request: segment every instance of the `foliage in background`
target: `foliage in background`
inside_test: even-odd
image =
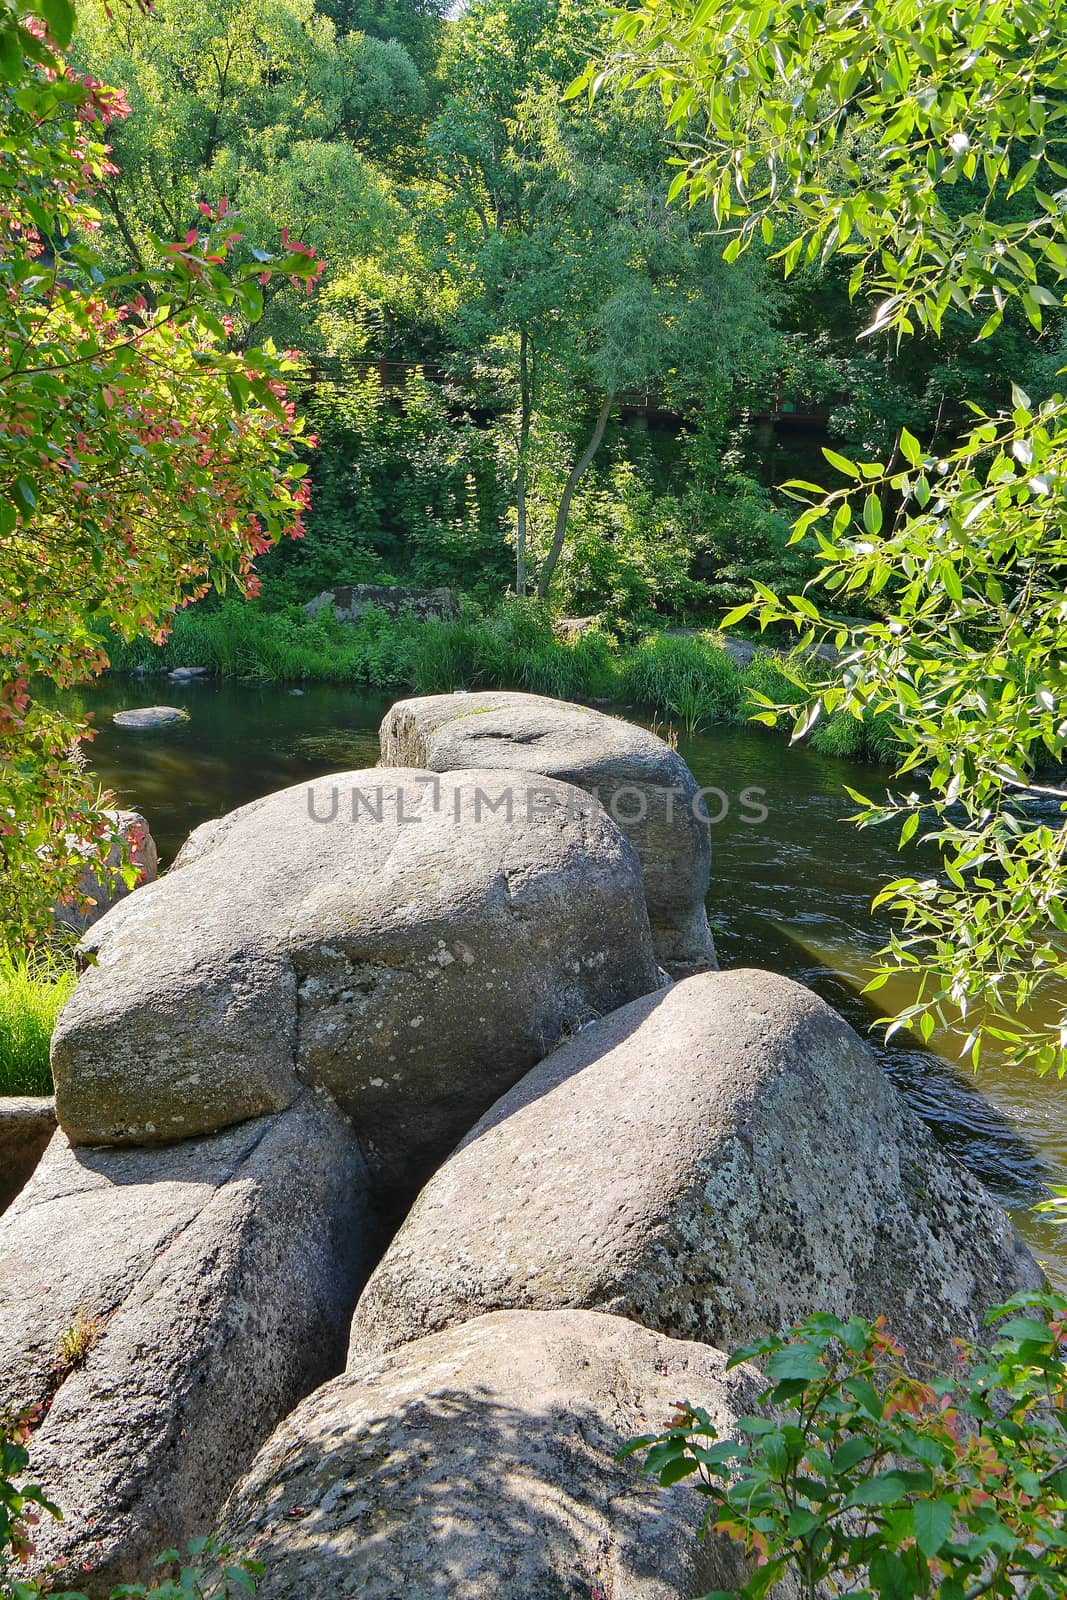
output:
[[[430,381],[416,368],[396,392],[385,391],[377,376],[344,363],[338,380],[320,389],[308,412],[318,439],[314,472],[315,538],[280,548],[259,566],[270,602],[304,600],[337,583],[401,580],[427,585],[453,585],[473,594],[498,595],[506,585],[511,559],[505,540],[506,498],[499,481],[495,435],[475,423],[443,385]]]
[[[427,134],[427,154],[439,196],[432,216],[450,274],[460,287],[456,332],[469,351],[494,364],[508,397],[517,594],[532,580],[544,599],[567,541],[572,500],[599,452],[612,414],[625,391],[655,389],[689,403],[721,402],[739,368],[767,364],[772,341],[758,272],[732,273],[711,238],[665,205],[661,118],[603,99],[589,118],[561,104],[561,91],[604,27],[597,7],[574,0],[476,0],[448,28],[439,70],[450,91]]]
[[[761,693],[802,700],[810,691],[811,666],[758,652],[748,666],[738,667],[711,633],[680,638],[656,633],[621,641],[597,625],[570,637],[558,633],[550,611],[534,602],[513,600],[486,615],[467,602],[458,623],[422,622],[370,610],[356,623],[339,623],[326,611],[311,620],[297,607],[271,612],[237,602],[183,612],[160,648],[145,640],[107,640],[108,656],[119,670],[158,671],[193,661],[220,675],[293,682],[329,682],[422,694],[485,687],[514,688],[566,698],[636,702],[692,733],[722,721],[747,722]],[[813,747],[825,753],[880,760],[892,748],[892,725],[884,719],[859,720],[844,714],[831,718],[811,736]]]
[[[707,212],[667,207],[666,122],[660,106],[602,94],[592,115],[560,103],[560,91],[605,30],[596,0],[483,0],[445,21],[439,1],[353,0],[161,0],[146,14],[81,0],[77,57],[98,79],[128,83],[133,112],[114,133],[119,169],[101,185],[101,250],[113,266],[155,262],[154,236],[182,235],[203,199],[241,204],[240,261],[267,247],[283,223],[328,261],[327,292],[310,300],[276,278],[266,288],[265,326],[300,349],[299,396],[321,435],[305,558],[264,568],[268,592],[281,605],[344,577],[453,582],[489,603],[518,581],[516,544],[526,548],[525,575],[568,610],[711,620],[755,578],[797,585],[811,564],[784,549],[784,509],[766,486],[801,474],[826,435],[853,448],[890,451],[901,424],[950,444],[960,427],[965,393],[990,406],[1004,398],[1008,370],[1039,400],[1046,398],[1062,341],[1059,324],[1034,337],[1022,312],[1006,308],[1003,327],[975,353],[963,312],[949,308],[939,340],[853,342],[861,324],[839,261],[802,263],[787,283],[762,242],[743,264],[727,265]],[[648,431],[627,427],[628,404],[649,394]],[[374,404],[369,394],[382,362],[397,362]],[[811,427],[794,426],[796,411],[813,413]]]
[[[1067,664],[1063,649],[1067,425],[1060,397],[1036,403],[1016,387],[1008,411],[983,411],[964,437],[922,441],[904,426],[880,462],[824,451],[847,487],[830,497],[807,478],[791,486],[810,505],[797,521],[795,538],[811,537],[818,574],[801,592],[779,601],[780,585],[757,584],[758,599],[730,614],[798,628],[805,640],[837,633],[847,663],[796,719],[802,731],[825,711],[892,716],[901,731],[900,775],[922,776],[887,805],[856,797],[863,823],[897,821],[903,845],[921,830],[942,850],[943,878],[900,877],[878,896],[899,918],[878,981],[902,971],[914,980],[918,998],[895,1021],[915,1023],[926,1040],[938,1025],[956,1027],[976,1063],[985,1036],[1040,1070],[1067,1070],[1067,1013],[1043,1029],[1027,1023],[1027,1011],[1039,991],[1064,988],[1067,917],[1066,828],[1038,808],[1067,794],[1042,774],[1067,754]],[[1056,0],[920,4],[918,0],[789,0],[774,7],[763,0],[665,0],[619,16],[611,77],[657,88],[678,134],[691,137],[672,188],[692,205],[707,202],[717,226],[734,232],[726,255],[776,245],[784,270],[837,258],[849,269],[848,292],[870,312],[869,335],[938,337],[967,317],[979,343],[1023,318],[1040,337],[1050,310],[1061,320],[1067,279],[1067,66]],[[886,620],[841,631],[823,613],[852,609],[875,597]]]
[[[228,349],[227,318],[254,318],[262,304],[259,280],[296,277],[310,283],[318,271],[309,252],[297,248],[227,276],[223,264],[237,233],[224,205],[204,211],[182,241],[161,250],[161,264],[136,279],[106,280],[83,231],[96,220],[91,193],[111,169],[103,130],[125,110],[120,93],[71,72],[57,50],[69,40],[74,15],[66,0],[41,0],[48,24],[0,34],[19,54],[0,52],[0,381],[4,396],[0,454],[0,950],[49,931],[54,900],[77,896],[87,842],[109,849],[114,828],[95,784],[67,754],[82,730],[30,694],[35,674],[64,686],[101,670],[100,622],[128,635],[158,630],[177,606],[229,581],[254,590],[253,558],[285,534],[299,536],[305,502],[304,467],[293,458],[301,429],[283,395],[287,364],[271,350],[238,353]]]
[[[396,226],[397,204],[369,155],[380,147],[391,151],[399,120],[423,104],[425,86],[403,45],[356,30],[343,33],[308,0],[158,0],[143,11],[130,4],[116,8],[102,0],[79,0],[73,60],[98,78],[125,86],[131,113],[114,132],[115,170],[104,174],[98,193],[102,218],[101,253],[114,269],[142,272],[160,260],[160,241],[181,238],[199,221],[201,202],[215,207],[224,196],[241,214],[238,260],[253,260],[255,249],[271,250],[283,227],[329,262],[365,255]],[[313,328],[314,307],[281,275],[265,287],[267,331],[291,343],[305,343]]]
[[[750,1577],[736,1593],[746,1600],[760,1600],[783,1578],[796,1582],[805,1600],[840,1592],[886,1600],[1056,1599],[1067,1592],[1067,1298],[1022,1293],[990,1314],[990,1322],[1008,1316],[996,1330],[990,1351],[960,1348],[958,1369],[951,1377],[918,1378],[903,1365],[903,1353],[877,1325],[818,1314],[785,1335],[760,1339],[731,1358],[731,1364],[762,1359],[767,1381],[757,1413],[740,1418],[734,1436],[723,1438],[705,1411],[682,1404],[670,1430],[631,1442],[626,1453],[644,1453],[644,1468],[664,1486],[690,1481],[709,1502],[704,1527],[738,1541],[752,1561]]]

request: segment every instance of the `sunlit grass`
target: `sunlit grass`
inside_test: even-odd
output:
[[[712,632],[683,637],[656,631],[624,643],[595,627],[567,640],[556,635],[549,614],[531,603],[514,601],[485,616],[472,607],[455,622],[419,622],[372,612],[356,623],[339,623],[329,614],[310,619],[298,607],[276,612],[236,602],[178,613],[168,643],[160,650],[145,641],[107,644],[113,666],[121,670],[201,666],[221,676],[288,682],[325,682],[426,694],[485,688],[518,689],[565,699],[622,701],[644,707],[689,737],[720,723],[744,724],[756,708],[754,690],[781,704],[800,703],[805,691],[782,673],[780,659],[768,651],[742,667],[726,652]],[[822,753],[864,759],[884,756],[891,738],[887,727],[839,712],[813,730],[808,743]]]
[[[59,1010],[71,992],[75,980],[73,970],[54,958],[38,957],[23,961],[0,956],[0,1095],[42,1095],[52,1093],[52,1082],[49,1064],[49,1044]]]

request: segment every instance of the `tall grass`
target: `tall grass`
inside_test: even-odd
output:
[[[107,642],[111,663],[117,670],[164,669],[180,665],[200,665],[219,675],[294,682],[327,682],[424,694],[491,687],[518,689],[559,698],[620,700],[643,705],[690,736],[718,723],[744,723],[755,709],[754,690],[781,704],[800,703],[805,691],[783,673],[779,658],[763,653],[741,668],[710,635],[678,636],[650,634],[626,646],[595,627],[568,641],[555,636],[550,615],[532,603],[513,602],[488,615],[466,607],[457,622],[418,622],[371,611],[357,623],[339,623],[329,614],[309,620],[299,608],[271,612],[236,602],[178,613],[167,644]],[[830,755],[882,758],[892,741],[890,728],[837,713],[810,735],[811,746]]]
[[[555,637],[550,618],[535,606],[515,603],[487,616],[468,611],[454,624],[396,619],[371,611],[357,624],[339,623],[330,615],[309,619],[300,611],[268,612],[233,602],[209,611],[179,612],[167,643],[159,648],[142,639],[127,643],[111,638],[106,645],[112,666],[119,671],[166,670],[179,665],[205,666],[216,675],[299,682],[319,681],[382,688],[406,688],[419,694],[491,686],[527,689],[538,694],[611,694],[617,690],[613,642],[596,630],[569,644]]]
[[[71,992],[75,979],[71,968],[48,958],[20,959],[7,956],[0,958],[0,1095],[44,1095],[53,1092],[49,1062],[49,1044],[59,1010]]]
[[[706,636],[682,637],[647,636],[629,651],[622,667],[622,687],[625,698],[648,706],[660,714],[680,722],[686,734],[694,735],[713,723],[736,720],[744,699],[743,673],[723,649]]]

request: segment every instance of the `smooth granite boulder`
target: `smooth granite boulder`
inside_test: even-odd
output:
[[[653,938],[660,963],[675,978],[717,965],[704,903],[709,887],[710,842],[707,815],[697,782],[678,753],[646,729],[583,706],[524,693],[482,691],[410,699],[396,703],[384,719],[380,734],[383,763],[388,766],[416,766],[443,773],[475,768],[517,767],[571,783],[596,796],[632,841],[640,860]]]
[[[580,1312],[490,1315],[385,1356],[365,1360],[303,1402],[263,1448],[223,1515],[221,1534],[265,1563],[259,1600],[303,1600],[323,1596],[379,1600],[565,1600],[680,1600],[735,1587],[744,1577],[737,1546],[697,1538],[704,1502],[688,1483],[663,1492],[616,1453],[631,1437],[670,1425],[679,1397],[704,1407],[723,1430],[753,1404],[756,1388],[750,1368],[726,1373],[724,1355],[699,1344],[670,1340],[618,1318]]]
[[[55,1106],[52,1096],[0,1096],[0,1213],[9,1205],[33,1173],[56,1128]]]
[[[323,1085],[353,1121],[378,1186],[409,1195],[489,1105],[570,1032],[657,986],[659,980],[634,849],[593,799],[571,786],[517,772],[466,773],[440,778],[426,773],[370,769],[317,780],[263,798],[195,831],[169,873],[120,904],[90,932],[82,948],[96,956],[58,1019],[52,1054],[59,1122],[75,1144],[143,1144],[206,1132],[289,1105],[303,1082]]]
[[[301,1398],[342,1367],[350,1313],[376,1246],[365,1166],[350,1129],[326,1097],[307,1090],[291,1110],[212,1136],[152,1150],[76,1149],[58,1132],[34,1176],[0,1221],[0,1357],[4,1404],[49,1407],[32,1440],[32,1475],[65,1514],[61,1523],[45,1517],[36,1531],[35,1569],[62,1558],[75,1571],[78,1588],[106,1593],[115,1582],[148,1576],[155,1554],[209,1528],[218,1508],[262,1441]]]
[[[376,1270],[357,1307],[350,1348],[352,1361],[497,1309],[592,1308],[627,1316],[653,1329],[731,1349],[818,1311],[885,1318],[913,1361],[951,1362],[951,1338],[979,1336],[985,1309],[1043,1278],[1006,1214],[981,1185],[937,1146],[927,1128],[902,1102],[859,1037],[831,1008],[804,987],[769,972],[734,970],[700,975],[623,1008],[555,1051],[488,1112],[424,1189]]]

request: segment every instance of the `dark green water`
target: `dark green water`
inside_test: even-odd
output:
[[[1067,1282],[1067,1236],[1028,1212],[1047,1182],[1067,1182],[1067,1127],[1063,1113],[1067,1084],[1038,1079],[990,1056],[977,1077],[907,1036],[882,1046],[870,1028],[878,1012],[860,996],[868,963],[885,930],[870,917],[869,900],[879,884],[902,870],[890,831],[858,831],[844,820],[850,808],[843,784],[868,792],[880,782],[873,769],[791,748],[778,736],[755,729],[715,729],[679,744],[700,783],[723,791],[707,797],[713,828],[712,891],[708,902],[723,965],[759,965],[790,975],[815,988],[869,1037],[891,1079],[942,1140],[1011,1208],[1028,1240],[1060,1282]],[[89,752],[101,780],[148,817],[165,865],[194,826],[265,793],[313,776],[376,764],[378,724],[392,697],[318,686],[296,695],[283,687],[207,681],[178,687],[164,679],[106,680],[77,696],[99,730]],[[113,711],[158,702],[187,707],[190,722],[147,732],[122,731],[110,723]],[[879,1010],[893,1007],[893,991],[877,994]]]

